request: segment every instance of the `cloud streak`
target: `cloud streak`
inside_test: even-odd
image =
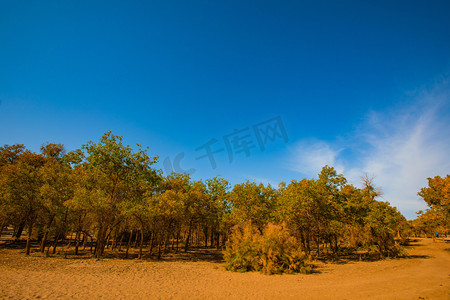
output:
[[[374,177],[375,184],[383,189],[383,200],[388,201],[395,206],[408,218],[414,218],[417,211],[426,208],[425,203],[416,195],[420,188],[427,185],[427,177],[444,176],[450,171],[450,120],[449,116],[450,104],[449,85],[446,81],[430,91],[424,91],[398,107],[384,112],[370,112],[363,123],[358,125],[358,129],[351,133],[346,138],[337,138],[333,141],[301,140],[291,149],[290,162],[291,169],[310,177],[315,177],[324,165],[334,166],[338,172],[343,173],[350,182],[359,186],[361,175],[367,174]]]

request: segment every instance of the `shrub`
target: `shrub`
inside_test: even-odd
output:
[[[234,226],[230,239],[224,252],[224,256],[227,270],[243,272],[250,271],[259,271],[265,274],[298,273],[309,273],[311,268],[305,264],[306,260],[305,255],[301,252],[298,244],[295,238],[290,235],[287,229],[284,225],[276,225],[270,224],[266,225],[261,235],[259,230],[249,222],[239,226]]]
[[[224,256],[226,263],[226,269],[233,271],[244,272],[256,270],[258,269],[258,246],[260,235],[255,226],[252,226],[250,222],[249,222],[240,227],[238,226],[233,227],[231,236],[224,252]]]

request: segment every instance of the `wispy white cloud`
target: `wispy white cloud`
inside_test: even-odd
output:
[[[292,167],[292,169],[306,175],[317,174],[324,165],[334,166],[339,171],[343,172],[343,167],[339,160],[340,150],[329,143],[322,141],[309,139],[311,140],[303,140],[297,143],[293,149],[291,149],[291,157],[292,161],[288,164]]]
[[[450,92],[449,85],[445,81],[431,91],[424,91],[409,101],[389,111],[368,113],[366,120],[357,129],[344,139],[340,138],[333,141],[315,141],[307,140],[299,141],[293,149],[290,158],[292,169],[308,176],[316,176],[325,164],[333,166],[340,172],[344,174],[351,183],[359,185],[361,176],[366,173],[374,177],[375,184],[383,189],[383,199],[398,207],[408,218],[413,218],[416,211],[426,208],[425,203],[416,195],[420,188],[427,185],[427,177],[432,177],[438,175],[443,176],[450,172]]]
[[[244,181],[249,180],[249,181],[257,183],[257,184],[262,183],[265,185],[270,185],[275,188],[278,187],[278,183],[270,179],[263,177],[256,176],[247,174],[247,175],[244,176]]]

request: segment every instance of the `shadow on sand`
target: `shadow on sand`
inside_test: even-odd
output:
[[[224,263],[223,252],[214,248],[197,247],[191,247],[187,253],[180,248],[178,252],[174,250],[162,254],[160,258],[155,252],[151,255],[148,254],[148,249],[144,249],[143,258],[139,261],[146,262],[154,261],[173,262],[179,261],[186,262],[208,262],[220,264]],[[41,253],[39,250],[39,243],[33,240],[31,255],[37,257],[50,258],[62,258],[70,260],[76,260],[95,259],[89,244],[85,248],[80,247],[78,255],[75,255],[75,251],[74,247],[61,246],[57,249],[56,254],[52,254],[52,251]],[[374,262],[387,259],[379,255],[361,251],[348,251],[337,256],[329,255],[323,255],[315,260],[325,264],[345,264],[361,262]],[[138,249],[131,248],[127,258],[124,248],[120,250],[116,249],[105,249],[102,260],[118,259],[123,260],[138,260]],[[21,252],[25,253],[26,240],[22,239],[14,240],[4,240],[0,242],[0,249],[22,250]],[[399,257],[388,259],[428,259],[432,256],[424,255],[404,255]],[[407,241],[406,248],[422,246],[417,239],[412,239]],[[322,273],[321,268],[313,263],[308,264],[312,268],[311,274],[318,274]],[[448,247],[445,251],[450,251]]]
[[[160,258],[154,249],[152,256],[148,254],[148,249],[144,249],[142,259],[142,261],[165,261],[169,262],[180,261],[200,261],[218,263],[224,263],[222,251],[215,248],[195,247],[191,247],[188,252],[184,252],[184,249],[179,248],[179,251],[171,250],[165,253],[162,253]],[[85,247],[80,247],[77,255],[76,256],[74,246],[68,247],[65,245],[59,245],[54,255],[52,252],[52,247],[47,254],[47,250],[42,253],[39,251],[40,243],[34,239],[31,244],[31,255],[39,257],[41,256],[47,258],[61,258],[73,260],[88,259],[94,259],[94,255],[92,253],[90,243]],[[132,260],[138,258],[138,249],[134,248],[129,249],[128,258],[125,251],[123,248],[120,250],[116,249],[112,250],[106,248],[101,259],[113,259]],[[8,239],[0,241],[0,249],[19,250],[25,254],[26,240],[24,239]]]

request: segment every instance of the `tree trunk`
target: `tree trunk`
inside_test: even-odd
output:
[[[335,253],[337,253],[339,247],[338,244],[338,240],[337,235],[333,235],[334,239],[335,246],[334,244]]]
[[[26,255],[30,255],[31,241],[33,225],[33,223],[31,220],[28,225],[29,225],[28,228],[28,234],[26,246]]]
[[[80,230],[77,230],[75,240],[76,240],[75,243],[75,255],[78,255],[78,253],[80,241],[79,241],[81,233]]]
[[[159,237],[158,242],[158,259],[162,258],[161,257],[161,246],[162,242],[161,241],[161,237]]]
[[[49,231],[48,229],[44,234],[44,235],[41,242],[40,252],[44,253],[48,237]]]
[[[23,220],[22,223],[21,222],[17,230],[14,235],[15,238],[18,239],[20,238],[24,228],[26,224],[25,220],[24,222]]]
[[[208,246],[208,228],[206,225],[204,229],[203,230],[203,231],[205,238],[204,245],[206,249]]]
[[[321,256],[320,255],[320,239],[317,235],[316,239],[317,253],[317,257]]]
[[[131,245],[132,240],[133,230],[131,230],[128,241],[127,245],[125,258],[128,258],[129,249]]]
[[[55,237],[54,243],[53,246],[52,254],[55,254],[56,252],[56,250],[58,242],[60,235],[60,233],[58,233]]]
[[[142,257],[142,253],[144,238],[144,230],[142,225],[140,232],[140,241],[139,252],[138,259],[141,259]]]
[[[175,249],[175,240],[176,238],[175,233],[172,233],[172,236],[171,249],[173,252]]]
[[[100,233],[100,237],[97,251],[96,252],[96,258],[98,259],[102,257],[105,247],[106,240],[107,236],[106,237],[107,229],[106,227],[102,229]]]
[[[138,235],[136,233],[135,236],[134,244],[133,248],[136,248],[137,246],[138,239]]]
[[[4,226],[5,227],[6,226],[5,223],[1,223],[0,226],[1,224],[0,229],[0,240],[2,235],[2,234]]]
[[[213,248],[214,246],[214,238],[216,234],[215,233],[216,230],[214,229],[215,230],[211,230],[210,235],[211,233],[210,238],[210,247]]]
[[[149,256],[153,255],[152,254],[153,246],[155,238],[156,237],[157,239],[157,235],[156,233],[152,233],[152,235],[149,248]]]
[[[119,253],[121,251],[122,243],[123,245],[124,235],[122,231],[122,234],[120,236],[120,240],[118,248]]]
[[[302,251],[306,253],[306,244],[304,236],[302,232],[301,231],[299,235],[300,237],[300,243]]]
[[[308,232],[306,232],[305,235],[304,239],[305,247],[305,252],[309,255],[311,251],[310,244],[310,240]]]
[[[106,240],[105,244],[105,248],[108,249],[109,248],[109,244],[110,238],[109,236]]]
[[[166,237],[164,247],[164,253],[167,253],[168,251],[168,245],[170,242],[170,237],[171,233],[172,232],[168,231]]]
[[[102,226],[100,227],[97,235],[97,239],[95,253],[95,257],[99,260],[102,256],[105,248],[106,240],[109,236],[110,235],[107,235],[108,230],[108,226],[106,225],[107,226]]]
[[[118,227],[115,231],[113,240],[111,249],[114,250],[117,246],[119,234],[119,230]]]
[[[192,226],[192,222],[191,220],[188,231],[188,235],[186,239],[185,248],[184,252],[186,253],[187,252],[189,248],[189,244],[191,236]]]

